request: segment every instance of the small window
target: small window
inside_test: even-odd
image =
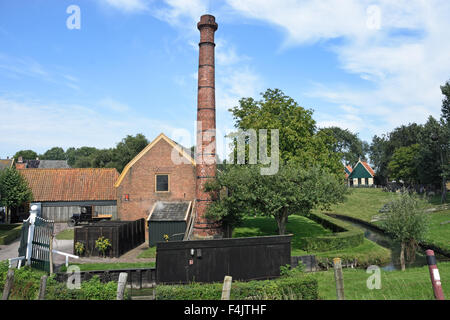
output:
[[[169,176],[166,174],[157,174],[156,177],[156,192],[168,192],[169,190]]]
[[[369,185],[369,179],[367,178],[365,178],[365,185]]]

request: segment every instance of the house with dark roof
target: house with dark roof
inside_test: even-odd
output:
[[[362,186],[367,187],[374,185],[374,179],[375,173],[368,163],[364,161],[359,160],[357,164],[353,167],[349,173],[348,173],[348,169],[346,166],[346,175],[349,186],[354,187],[358,187]],[[348,178],[347,175],[348,174]]]
[[[118,171],[114,168],[73,168],[51,169],[27,168],[29,169],[18,169],[28,182],[33,194],[33,204],[37,204],[40,209],[42,218],[59,222],[67,222],[74,213],[80,213],[81,206],[86,206],[91,207],[93,214],[104,215],[111,215],[112,219],[117,218],[117,194],[114,185],[119,176]],[[21,212],[17,212],[15,218],[18,222],[27,217],[29,208]]]
[[[26,169],[33,168],[38,169],[36,168],[43,169],[54,169],[71,168],[68,164],[67,160],[41,160],[38,158],[34,160],[24,160],[20,156],[16,164],[16,169]]]

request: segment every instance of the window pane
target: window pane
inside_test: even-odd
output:
[[[168,191],[168,175],[157,175],[156,178],[156,191]]]

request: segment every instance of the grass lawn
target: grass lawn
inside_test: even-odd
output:
[[[156,246],[152,246],[154,247],[150,247],[142,251],[137,257],[138,258],[148,259],[149,258],[156,258]]]
[[[304,237],[332,234],[332,232],[319,224],[305,217],[292,215],[288,217],[287,232],[293,234],[291,245],[291,256],[298,256],[314,254],[318,257],[331,259],[335,257],[339,257],[344,260],[350,260],[357,259],[362,264],[368,264],[377,263],[382,264],[388,262],[392,251],[382,247],[375,243],[366,239],[362,245],[355,247],[343,250],[324,252],[307,252],[301,249],[301,238]],[[277,235],[277,226],[273,217],[256,217],[254,218],[247,218],[243,220],[243,225],[235,229],[233,233],[233,238],[242,237]]]
[[[107,270],[128,269],[135,268],[148,268],[155,267],[155,262],[148,262],[128,263],[124,263],[121,262],[117,263],[86,263],[82,264],[76,263],[72,263],[69,265],[75,265],[79,267],[81,271],[105,270]],[[60,270],[60,272],[64,272],[68,269],[64,266],[62,266]]]
[[[444,211],[438,212],[430,214],[430,222],[429,229],[427,237],[427,241],[432,243],[439,247],[443,248],[450,251],[450,222],[445,224],[440,224],[445,222],[450,221],[450,210],[446,210]]]
[[[56,239],[59,240],[73,240],[74,238],[74,229],[65,229],[56,235]]]
[[[432,289],[428,267],[409,268],[405,271],[385,271],[381,270],[381,289],[375,289],[371,290],[367,288],[367,279],[371,276],[365,270],[359,269],[343,269],[345,297],[348,300],[434,300],[433,289]],[[313,275],[318,279],[319,287],[319,295],[321,299],[332,300],[336,300],[336,290],[333,270],[318,272]],[[446,297],[450,297],[450,263],[438,263],[438,266],[442,281],[443,292]]]
[[[12,242],[18,238],[20,237],[21,230],[22,224],[1,224],[0,227],[0,245],[6,245]]]

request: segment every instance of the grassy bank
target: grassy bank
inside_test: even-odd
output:
[[[367,280],[371,275],[360,269],[343,269],[345,296],[346,300],[434,300],[433,289],[432,289],[428,267],[421,267],[419,268],[409,268],[405,271],[385,271],[381,270],[381,289],[375,289],[371,290],[367,288]],[[319,287],[319,295],[321,299],[332,300],[336,300],[336,290],[334,276],[334,272],[331,270],[313,274],[318,281]],[[442,281],[442,286],[446,297],[450,297],[450,263],[438,263],[438,266]]]
[[[74,240],[74,229],[66,229],[58,233],[55,237],[58,240]]]
[[[5,245],[9,244],[15,240],[20,237],[21,230],[22,226],[22,224],[1,224],[0,227],[0,245]]]
[[[323,252],[308,251],[302,250],[302,238],[306,237],[326,235],[332,235],[332,231],[325,228],[319,224],[303,216],[289,216],[287,227],[287,232],[293,234],[291,245],[291,255],[296,256],[309,255],[313,254],[320,260],[331,259],[335,257],[339,257],[343,260],[352,260],[357,259],[360,265],[383,264],[388,262],[391,255],[391,251],[378,245],[375,243],[366,239],[361,245],[340,250],[327,251]],[[245,237],[277,235],[277,228],[275,220],[270,217],[257,217],[255,218],[247,218],[243,221],[243,225],[235,229],[233,233],[233,237]]]

